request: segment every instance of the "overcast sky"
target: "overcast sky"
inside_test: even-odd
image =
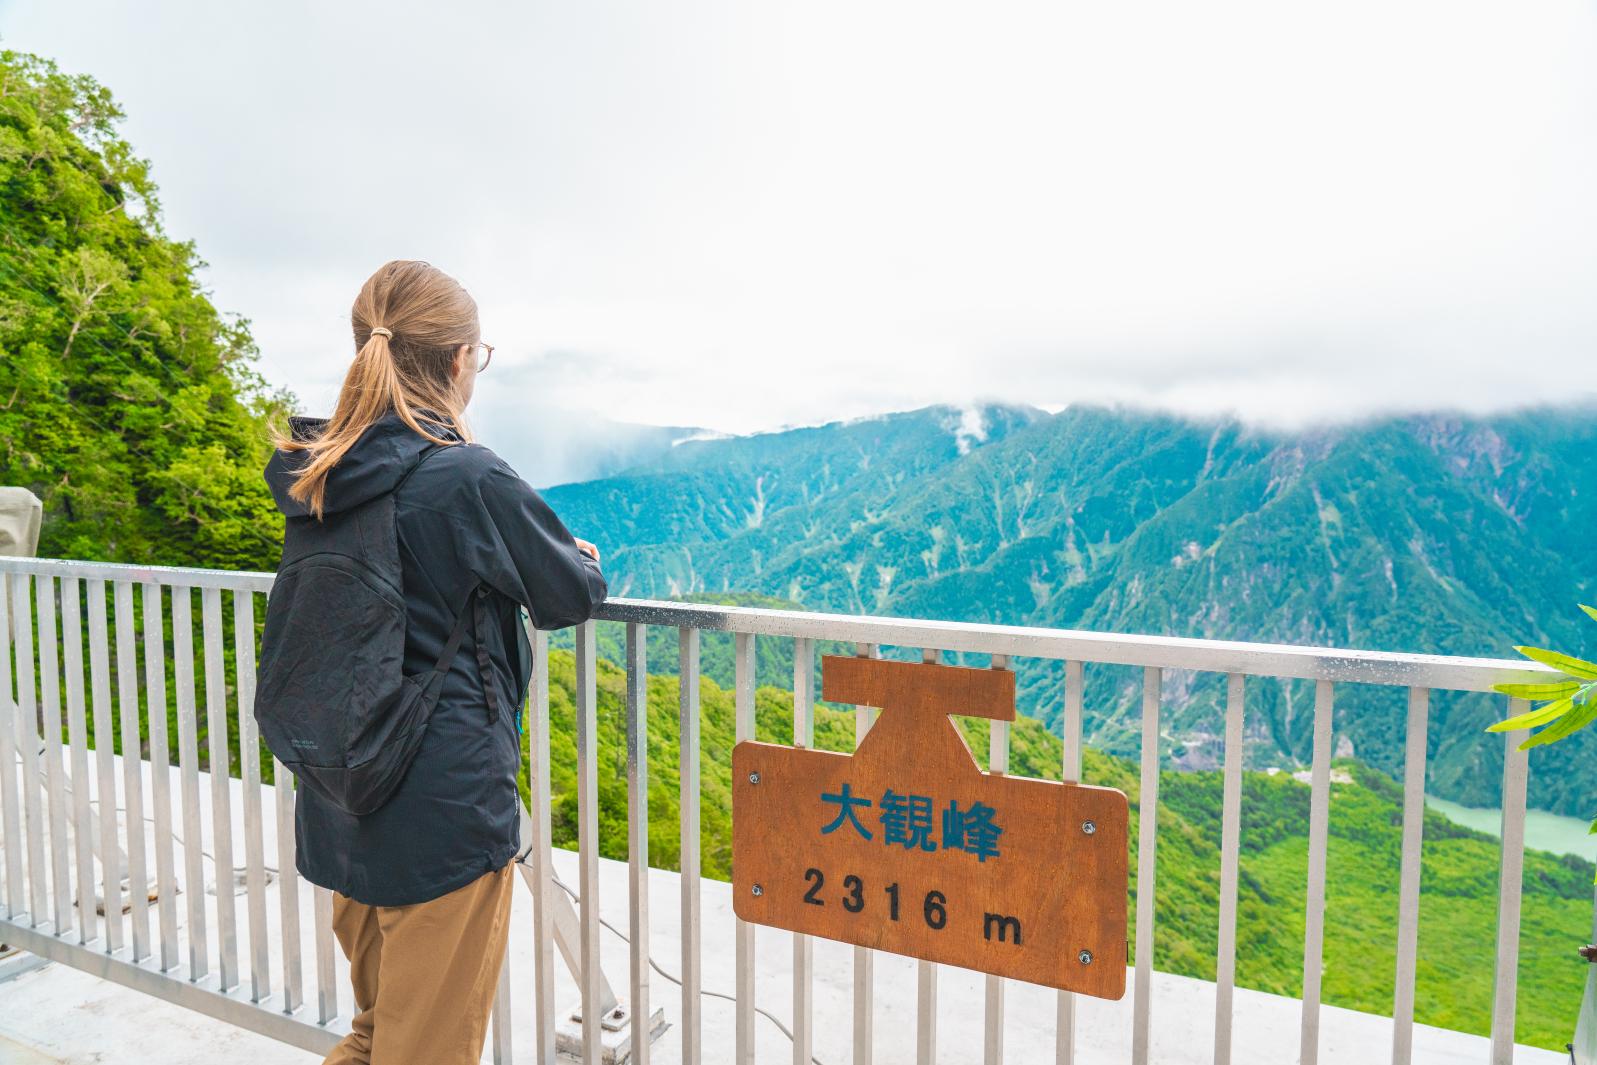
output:
[[[172,235],[197,241],[218,306],[253,319],[266,375],[324,411],[350,356],[348,308],[363,278],[388,257],[425,257],[459,277],[478,299],[497,361],[478,388],[489,421],[538,410],[744,431],[987,396],[1055,407],[1079,400],[1115,400],[1291,424],[1397,408],[1487,408],[1592,395],[1597,278],[1597,6],[1588,0],[1089,3],[902,0],[651,0],[520,3],[0,0],[0,41],[104,81],[129,111],[124,133],[153,162]]]

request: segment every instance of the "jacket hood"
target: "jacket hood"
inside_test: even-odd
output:
[[[346,511],[389,492],[415,467],[426,451],[437,446],[411,429],[397,414],[390,412],[372,424],[328,474],[324,496],[324,515]],[[288,494],[297,473],[309,461],[309,452],[277,450],[266,465],[265,477],[278,509],[287,517],[310,516],[309,508]],[[290,431],[296,440],[312,440],[325,430],[327,419],[290,417]],[[460,435],[448,425],[428,420],[429,426],[442,438],[460,441]]]

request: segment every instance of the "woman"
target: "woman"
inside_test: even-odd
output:
[[[594,545],[574,539],[540,497],[491,451],[472,442],[462,416],[493,349],[481,343],[476,303],[456,281],[423,261],[393,261],[368,278],[352,308],[356,354],[329,422],[294,419],[265,475],[287,524],[286,571],[296,544],[338,525],[359,525],[358,543],[397,544],[397,578],[403,601],[394,638],[403,644],[403,674],[432,677],[430,716],[406,732],[408,764],[374,810],[355,813],[311,776],[300,775],[296,812],[297,868],[306,879],[334,891],[333,930],[350,961],[356,1006],[350,1032],[326,1059],[327,1063],[467,1065],[478,1060],[507,940],[513,859],[519,848],[519,713],[532,662],[518,610],[524,606],[539,629],[587,621],[607,594]],[[372,667],[371,636],[356,625],[328,625],[302,606],[274,628],[270,608],[261,672],[294,677],[297,656]],[[309,701],[302,718],[346,712]],[[303,579],[297,591],[314,605],[316,581]],[[373,502],[381,504],[384,526],[370,524]]]

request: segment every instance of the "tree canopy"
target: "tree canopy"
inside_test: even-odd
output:
[[[269,388],[256,369],[257,350],[246,319],[219,313],[198,279],[204,265],[192,244],[166,235],[150,167],[117,132],[123,114],[108,90],[87,76],[63,74],[52,61],[12,51],[0,51],[0,482],[28,487],[45,502],[40,555],[144,563],[255,569],[276,567],[281,525],[260,475],[271,449],[269,426],[292,401]]]

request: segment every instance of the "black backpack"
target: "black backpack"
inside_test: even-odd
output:
[[[296,775],[302,785],[351,815],[374,812],[394,793],[414,759],[482,588],[469,593],[433,670],[416,676],[403,675],[407,617],[395,520],[395,489],[348,511],[323,517],[292,517],[286,520],[284,551],[266,612],[254,713],[261,734],[274,756]],[[425,451],[408,476],[439,447]]]

